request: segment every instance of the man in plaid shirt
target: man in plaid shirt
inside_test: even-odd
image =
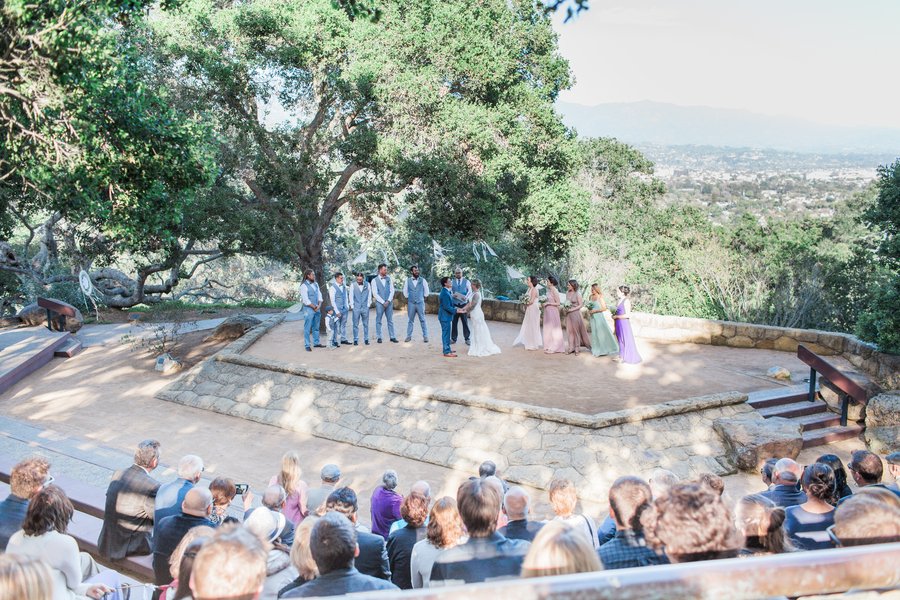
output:
[[[640,529],[640,514],[649,507],[652,499],[651,489],[647,483],[638,477],[626,476],[616,480],[609,491],[610,513],[616,524],[616,533],[614,538],[600,547],[598,553],[604,568],[608,570],[664,564],[669,562],[665,555],[659,554],[647,546]]]

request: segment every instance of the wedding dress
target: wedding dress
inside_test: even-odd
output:
[[[500,348],[493,343],[481,306],[482,299],[479,291],[478,292],[471,298],[474,305],[470,311],[471,343],[468,353],[469,356],[483,357],[501,353]]]

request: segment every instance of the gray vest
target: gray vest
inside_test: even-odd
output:
[[[454,293],[458,293],[464,296],[467,296],[470,290],[470,286],[468,280],[464,277],[459,280],[454,276],[451,280],[451,291]],[[460,302],[454,298],[454,304],[458,305],[464,305],[464,303],[460,304]]]
[[[417,285],[413,285],[413,277],[408,277],[407,282],[407,286],[409,294],[408,301],[410,303],[423,303],[425,298],[424,291],[424,287],[425,285],[424,280],[420,275]]]
[[[332,283],[332,286],[335,292],[334,308],[339,312],[345,313],[348,307],[348,300],[345,286]]]
[[[354,284],[351,285],[351,289],[353,296],[353,302],[354,310],[359,311],[363,311],[368,309],[369,297],[369,283],[363,282],[362,290],[358,290],[358,286]]]
[[[373,280],[375,284],[378,294],[382,299],[386,299],[387,295],[388,295],[390,278],[386,276],[383,285],[380,277],[376,276],[377,277]]]

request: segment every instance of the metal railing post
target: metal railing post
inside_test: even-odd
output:
[[[815,402],[816,398],[816,391],[817,373],[814,368],[810,368],[809,387],[809,391],[808,398],[809,402]]]

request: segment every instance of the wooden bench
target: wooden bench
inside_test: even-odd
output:
[[[866,391],[857,383],[842,373],[834,366],[801,344],[796,351],[799,359],[810,367],[809,390],[808,400],[813,403],[816,399],[817,374],[831,383],[840,391],[841,401],[841,425],[846,427],[850,399],[863,406],[867,405],[868,399]]]
[[[66,331],[66,317],[76,318],[75,308],[50,299],[38,297],[36,305],[47,310],[47,328],[52,331]],[[56,328],[52,327],[55,323]]]
[[[88,553],[100,563],[123,574],[134,578],[141,582],[153,582],[152,555],[128,557],[118,561],[110,561],[100,555],[97,545],[103,521],[106,491],[55,473],[50,468],[54,479],[54,483],[65,491],[76,511],[67,531],[78,543],[80,550]],[[5,484],[2,497],[6,498],[12,467],[19,461],[12,461],[7,457],[0,457],[0,482]]]

